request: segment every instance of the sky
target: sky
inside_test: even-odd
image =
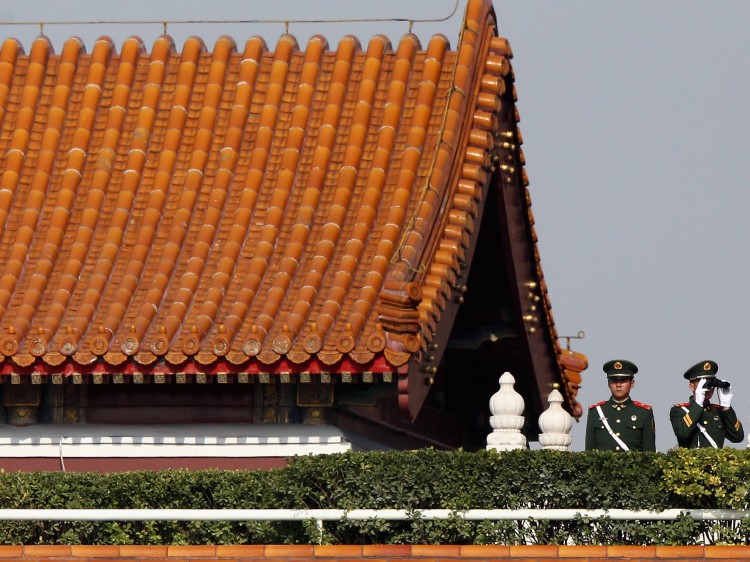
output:
[[[654,407],[658,450],[665,451],[677,444],[668,419],[672,403],[688,401],[689,393],[683,373],[694,364],[711,358],[719,364],[719,377],[732,382],[733,404],[741,421],[750,427],[750,358],[748,336],[750,293],[745,287],[750,271],[748,256],[750,197],[750,35],[750,2],[734,0],[710,3],[693,0],[633,0],[629,2],[494,0],[500,34],[511,42],[528,177],[542,263],[559,336],[585,333],[585,339],[572,341],[573,350],[585,353],[591,362],[578,397],[584,408],[609,396],[602,364],[609,359],[628,358],[640,367],[632,397]],[[148,48],[163,30],[162,21],[191,20],[246,21],[242,23],[167,24],[167,32],[174,37],[179,50],[189,35],[200,35],[210,49],[219,35],[231,35],[241,46],[250,35],[263,35],[270,45],[285,29],[285,24],[255,24],[246,20],[348,18],[443,19],[447,21],[412,24],[424,45],[433,33],[444,32],[456,46],[465,1],[457,0],[383,0],[379,2],[278,0],[271,2],[215,0],[211,2],[131,0],[127,2],[26,0],[0,6],[0,22],[125,21],[98,25],[46,24],[44,29],[59,53],[65,38],[78,34],[90,51],[97,36],[110,35],[119,46],[128,35],[141,35]],[[337,24],[288,24],[303,47],[312,33],[324,33],[333,48],[343,34],[355,33],[364,45],[375,33],[386,33],[394,43],[410,28],[407,22],[364,22]],[[16,36],[28,50],[40,26],[0,26],[0,37]],[[586,415],[574,428],[572,450],[583,450]]]

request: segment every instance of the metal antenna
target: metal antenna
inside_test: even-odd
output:
[[[570,343],[571,339],[584,339],[586,334],[582,331],[578,331],[577,335],[573,336],[558,336],[558,339],[562,339],[566,340],[566,349],[571,351],[571,347]]]

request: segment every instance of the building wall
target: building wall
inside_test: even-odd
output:
[[[552,545],[516,546],[348,545],[326,546],[296,545],[200,546],[89,546],[85,545],[69,546],[0,546],[0,559],[35,561],[46,559],[64,559],[69,562],[106,559],[110,562],[150,560],[210,561],[215,560],[267,560],[285,562],[437,562],[488,560],[492,561],[511,560],[524,562],[599,562],[605,559],[645,562],[694,561],[708,560],[745,559],[750,557],[750,546],[558,546]]]

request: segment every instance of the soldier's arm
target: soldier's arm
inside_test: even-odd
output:
[[[694,403],[688,409],[688,413],[678,406],[672,406],[670,413],[670,419],[675,435],[679,441],[684,441],[692,439],[698,430],[698,424],[702,418],[703,412],[703,408],[700,404]]]
[[[590,409],[588,413],[587,420],[586,431],[585,450],[588,451],[597,449],[596,445],[595,432],[595,421],[598,417],[596,413],[595,409]]]
[[[744,437],[744,429],[733,408],[730,407],[726,410],[722,410],[721,413],[722,421],[725,428],[725,435],[728,440],[735,443],[742,441]]]
[[[650,418],[646,420],[643,432],[643,451],[648,452],[656,452],[655,441],[655,423],[653,414],[653,410],[649,410]]]

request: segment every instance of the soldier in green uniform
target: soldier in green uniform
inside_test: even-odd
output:
[[[744,439],[744,429],[731,405],[733,395],[729,386],[721,381],[727,387],[716,386],[718,366],[714,361],[703,361],[693,366],[684,373],[684,377],[689,381],[689,388],[693,394],[687,403],[675,404],[670,411],[670,419],[679,447],[700,448],[705,447],[722,448],[725,440],[737,443]],[[710,400],[714,393],[717,389],[719,404],[712,404]]]
[[[649,405],[634,401],[629,396],[634,384],[634,375],[639,371],[635,364],[626,360],[613,360],[603,364],[603,370],[607,374],[608,384],[612,395],[609,400],[590,406],[587,420],[585,450],[627,451],[655,451],[655,428],[653,412]]]

